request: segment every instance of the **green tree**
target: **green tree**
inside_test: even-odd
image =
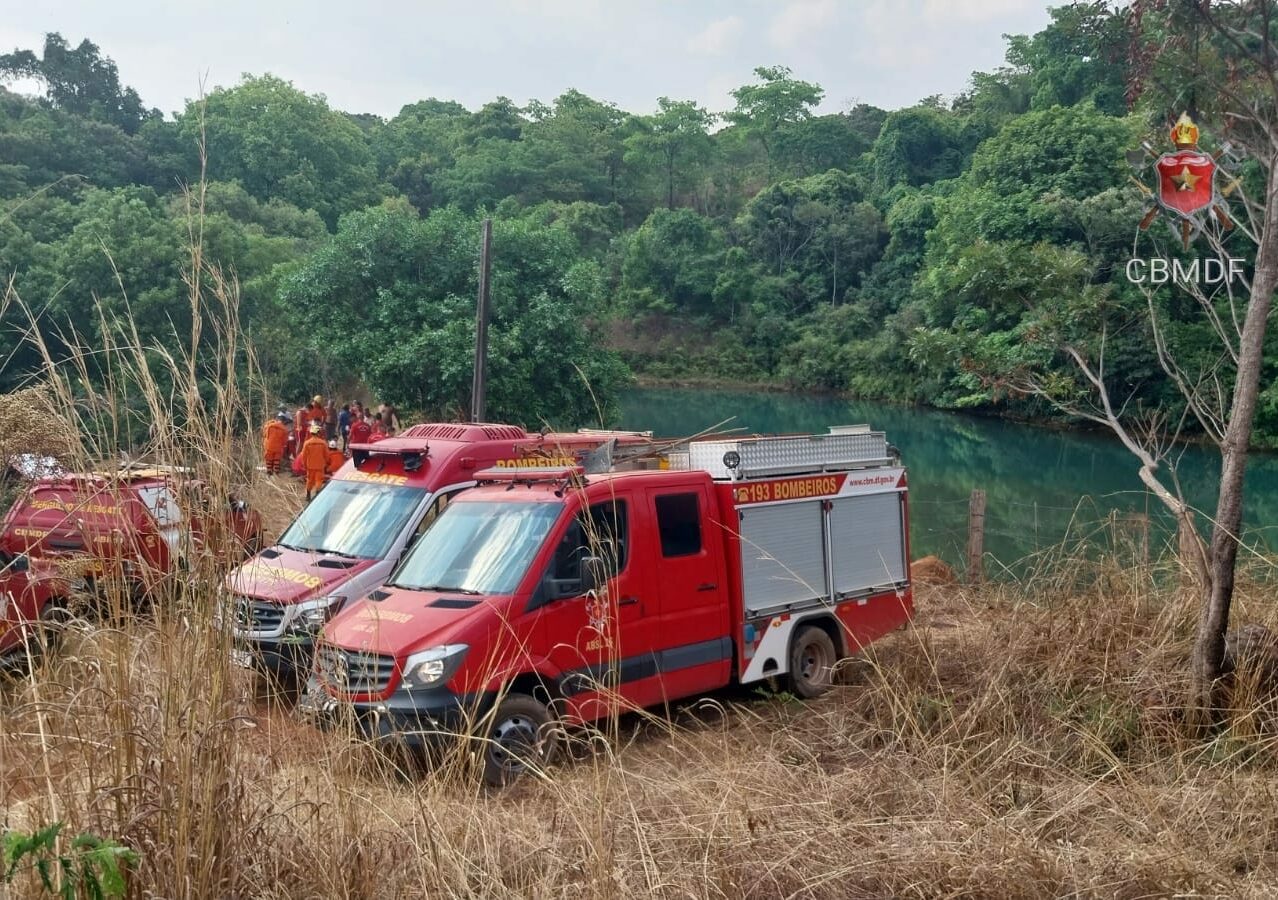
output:
[[[867,269],[880,254],[886,237],[878,211],[865,200],[860,180],[834,169],[824,174],[775,184],[753,197],[738,221],[736,230],[766,270],[783,279],[791,311],[807,309],[824,298],[836,304],[859,273]]]
[[[202,131],[207,142],[208,176],[215,181],[237,181],[258,200],[280,199],[303,209],[315,209],[331,228],[342,213],[369,204],[377,195],[377,181],[372,154],[364,134],[349,118],[330,109],[323,97],[304,94],[289,83],[270,75],[247,77],[236,87],[216,89],[207,96],[202,107],[192,102],[178,119],[179,132],[187,153],[187,181],[194,181],[199,174],[198,145]]]
[[[100,187],[119,187],[146,179],[147,161],[145,151],[138,138],[127,134],[118,127],[37,103],[0,88],[0,198],[24,196],[64,179],[83,180]]]
[[[953,113],[922,104],[911,108],[896,111],[888,115],[875,141],[873,149],[875,187],[882,193],[899,184],[918,186],[959,176],[966,157],[960,119]]]
[[[626,160],[641,164],[655,162],[664,176],[666,207],[672,211],[675,207],[676,183],[685,190],[692,185],[712,153],[713,145],[708,130],[717,118],[693,101],[673,101],[665,96],[658,99],[658,111],[654,116],[638,118],[635,123],[638,129],[626,139]]]
[[[816,84],[793,78],[791,69],[784,66],[765,66],[753,69],[759,83],[741,86],[730,92],[736,103],[734,110],[726,115],[729,121],[740,126],[759,141],[764,150],[770,181],[774,138],[782,128],[806,120],[824,97],[824,90]]]
[[[454,165],[456,152],[472,115],[460,104],[433,98],[404,106],[395,118],[372,129],[370,139],[379,174],[406,197],[422,213],[429,211],[439,201],[433,181],[438,172]]]
[[[1136,142],[1136,133],[1131,122],[1106,116],[1088,103],[1081,106],[1034,111],[1009,121],[996,135],[981,145],[973,156],[970,167],[940,207],[936,239],[941,248],[960,248],[976,237],[997,241],[1080,241],[1083,236],[1052,198],[1085,198],[1123,183],[1127,173],[1123,153]]]
[[[873,131],[863,130],[864,120],[870,118],[869,126],[874,123],[867,113],[854,118],[851,114],[834,114],[814,117],[780,127],[773,140],[774,159],[778,170],[800,177],[816,174],[835,168],[846,171],[851,171],[861,155],[870,149],[878,132],[878,126],[873,127]]]
[[[120,85],[116,63],[102,56],[97,45],[86,39],[73,49],[59,33],[46,33],[42,55],[38,57],[30,50],[18,50],[0,56],[0,82],[30,77],[44,84],[46,103],[56,109],[78,116],[118,127],[129,134],[135,133],[145,119],[159,116],[158,111],[144,109],[136,90]]]
[[[671,210],[657,209],[629,238],[622,267],[622,287],[632,303],[642,309],[699,316],[708,315],[715,311],[714,292],[726,245],[722,233],[713,221],[690,210]]]
[[[317,354],[329,354],[352,374],[360,374],[380,396],[433,415],[452,415],[468,406],[474,338],[473,315],[476,288],[478,219],[455,209],[439,209],[423,220],[405,205],[393,203],[344,217],[335,236],[286,277],[281,290],[281,304],[302,318]],[[563,226],[543,226],[528,219],[499,219],[494,222],[488,413],[497,419],[538,425],[543,420],[562,425],[598,422],[595,399],[608,415],[626,372],[615,355],[601,347],[584,318],[584,308],[597,306],[597,298],[580,296],[580,291],[597,289],[598,279],[581,278],[575,240]]]
[[[1046,109],[1056,106],[1072,106],[1090,102],[1109,116],[1122,116],[1127,110],[1126,96],[1131,58],[1130,37],[1123,16],[1113,14],[1108,0],[1093,0],[1063,5],[1050,9],[1051,24],[1033,36],[1009,36],[1007,62],[1028,73],[1033,109]]]

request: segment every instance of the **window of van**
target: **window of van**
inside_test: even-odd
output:
[[[623,499],[593,505],[571,525],[561,541],[552,564],[552,577],[561,580],[581,577],[580,562],[583,557],[594,555],[602,557],[609,572],[619,574],[625,569],[628,556],[628,528],[627,505]]]
[[[698,498],[696,493],[663,494],[655,497],[658,524],[663,556],[667,558],[694,555],[701,551],[702,544]]]
[[[418,537],[430,527],[443,511],[451,499],[452,494],[440,493],[433,501],[417,526],[414,537]]]

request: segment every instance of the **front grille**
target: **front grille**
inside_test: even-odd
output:
[[[238,631],[262,635],[275,635],[282,633],[285,613],[285,607],[277,603],[238,596],[235,600],[235,624]]]
[[[317,653],[317,666],[324,681],[341,693],[350,695],[361,694],[381,695],[388,690],[395,670],[395,658],[391,656],[341,648],[323,643]]]

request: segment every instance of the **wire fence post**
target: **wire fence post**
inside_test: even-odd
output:
[[[969,512],[967,558],[967,579],[970,584],[980,584],[984,583],[983,560],[983,550],[985,526],[986,495],[984,490],[973,488],[969,502]]]

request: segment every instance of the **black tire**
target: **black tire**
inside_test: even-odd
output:
[[[40,661],[53,655],[62,641],[64,632],[72,617],[64,601],[59,598],[50,598],[41,610],[37,621],[26,626],[23,655],[37,666]]]
[[[553,762],[558,752],[558,742],[555,732],[555,720],[547,706],[531,696],[520,694],[510,694],[503,699],[488,720],[491,724],[483,746],[483,779],[489,786],[498,787],[508,786],[531,769],[542,770]]]
[[[832,684],[833,672],[838,657],[834,642],[824,630],[816,626],[803,626],[798,629],[791,642],[788,661],[787,686],[792,693],[803,699],[812,699],[826,693]]]

